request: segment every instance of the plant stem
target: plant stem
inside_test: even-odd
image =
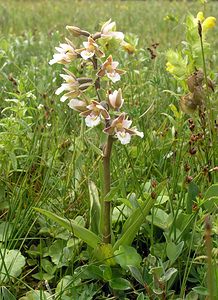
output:
[[[100,77],[98,77],[95,81],[94,85],[95,85],[96,94],[97,94],[99,101],[101,101],[98,91],[100,88]],[[92,61],[94,70],[98,70],[98,62],[96,56],[95,58],[95,54]]]
[[[109,193],[110,189],[111,180],[110,173],[110,163],[111,153],[113,142],[113,137],[109,135],[104,150],[103,164],[104,180],[104,193],[103,212],[103,242],[106,243],[110,243],[111,241],[111,202],[106,200],[105,198],[108,193]]]
[[[211,229],[211,223],[209,217],[210,216],[206,216],[205,221],[205,243],[207,258],[207,266],[208,264],[207,273],[207,281],[208,285],[209,299],[212,300],[214,299],[214,293],[213,278],[213,274],[212,255],[212,248]]]
[[[209,96],[209,90],[207,76],[206,62],[205,61],[204,48],[203,43],[202,34],[203,33],[199,34],[200,38],[201,48],[202,55],[203,67],[204,76],[206,87],[206,91],[207,101],[206,105],[208,121],[209,125],[211,141],[212,143],[212,135],[214,130],[213,129],[213,112],[212,110],[210,101]]]

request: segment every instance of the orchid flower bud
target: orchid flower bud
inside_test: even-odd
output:
[[[77,37],[81,36],[85,36],[89,37],[90,35],[91,34],[87,31],[83,30],[78,27],[74,26],[66,26],[66,29],[72,33],[73,35],[73,36]]]
[[[124,100],[122,97],[122,92],[120,88],[119,87],[118,91],[116,90],[111,94],[109,94],[109,102],[110,106],[114,108],[115,109],[120,109],[122,107]]]

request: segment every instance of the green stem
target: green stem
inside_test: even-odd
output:
[[[213,276],[213,272],[212,257],[212,248],[211,229],[211,223],[209,217],[210,216],[206,216],[205,221],[205,243],[207,258],[207,266],[208,264],[207,273],[207,281],[208,285],[209,299],[211,300],[215,299],[214,296]]]
[[[214,130],[213,129],[213,112],[212,110],[210,101],[209,96],[209,90],[207,76],[206,62],[205,61],[204,48],[203,43],[202,34],[199,34],[200,38],[201,48],[203,64],[203,69],[205,81],[206,87],[207,102],[206,105],[208,121],[210,129],[210,133],[211,141],[212,143],[212,135]]]
[[[94,85],[95,87],[96,93],[98,97],[98,100],[101,101],[100,96],[98,92],[98,91],[100,88],[100,77],[98,77],[95,81]],[[94,70],[98,70],[98,62],[96,57],[95,54],[92,61]]]
[[[109,244],[107,243],[111,243],[111,202],[106,200],[105,198],[108,193],[109,193],[110,189],[111,180],[110,173],[110,163],[111,153],[113,142],[113,138],[109,134],[107,142],[104,149],[103,165],[104,181],[104,193],[103,212],[103,242]]]

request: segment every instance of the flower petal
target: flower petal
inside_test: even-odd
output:
[[[68,106],[72,109],[77,110],[75,111],[79,111],[81,112],[86,110],[87,109],[86,107],[86,103],[84,101],[76,99],[71,99],[69,103],[68,102]]]
[[[101,120],[100,116],[98,114],[97,116],[93,114],[89,114],[85,119],[85,124],[86,122],[87,127],[94,127],[98,125],[99,125],[99,124]]]
[[[116,133],[116,137],[120,140],[121,144],[125,144],[124,145],[129,143],[131,139],[131,135],[127,132],[123,131],[119,131]]]
[[[116,72],[109,72],[111,73],[107,72],[107,77],[112,80],[113,84],[114,83],[120,80],[120,75]]]
[[[89,51],[85,50],[83,50],[80,54],[83,59],[87,60],[92,57],[94,56],[94,52]]]

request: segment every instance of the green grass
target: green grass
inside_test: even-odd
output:
[[[168,48],[180,48],[185,37],[183,25],[187,9],[194,15],[203,8],[199,1],[51,1],[11,1],[0,2],[0,98],[0,232],[0,299],[20,299],[34,289],[40,293],[34,298],[27,297],[22,299],[43,299],[43,290],[54,295],[53,299],[152,299],[146,286],[158,290],[155,267],[174,268],[178,271],[165,285],[163,294],[154,299],[204,299],[207,287],[207,263],[204,242],[206,215],[210,215],[212,227],[212,254],[213,264],[217,259],[217,236],[218,232],[217,205],[204,204],[209,187],[218,181],[218,172],[207,172],[217,166],[217,131],[212,146],[208,138],[196,143],[197,155],[189,155],[190,134],[188,116],[184,114],[178,119],[169,105],[174,104],[179,111],[178,97],[173,94],[178,92],[178,83],[165,69],[166,60],[165,55]],[[93,180],[101,196],[103,190],[101,157],[92,144],[101,148],[105,141],[101,129],[87,130],[82,119],[54,94],[62,82],[60,75],[63,66],[47,64],[54,52],[54,48],[67,37],[73,39],[64,27],[72,24],[92,32],[110,18],[117,23],[117,30],[122,31],[134,41],[138,36],[137,53],[131,56],[123,52],[113,54],[127,72],[121,82],[125,103],[124,108],[138,128],[145,133],[144,139],[133,137],[130,146],[122,146],[119,142],[114,143],[112,156],[113,224],[115,238],[120,235],[123,224],[129,213],[125,204],[129,203],[136,208],[154,191],[156,182],[164,184],[157,202],[132,244],[143,259],[135,274],[118,267],[111,270],[104,266],[99,267],[94,260],[90,260],[90,250],[70,233],[34,211],[32,207],[40,207],[49,210],[69,219],[76,219],[89,227],[89,196],[88,183]],[[25,265],[18,275],[11,275],[10,269],[5,268],[6,253],[3,249],[20,250],[25,259]],[[217,27],[209,38],[215,55],[207,60],[209,72],[217,82]],[[110,271],[113,278],[121,277],[131,283],[131,289],[118,291],[109,284]],[[206,8],[207,14],[217,17],[217,3],[210,0]],[[147,49],[155,42],[159,43],[156,59],[152,60]],[[203,130],[196,114],[194,119],[196,135]],[[217,89],[212,97],[212,105],[217,106]],[[174,260],[175,248],[182,245],[182,249]],[[218,272],[216,268],[212,276],[217,283]],[[143,278],[144,286],[140,283],[138,271]],[[82,67],[75,71],[78,77],[82,72]],[[187,176],[194,178],[190,184],[187,180]],[[151,254],[157,260],[153,266]],[[217,200],[217,186],[213,192]],[[163,20],[168,15],[172,21]],[[17,269],[15,263],[11,269]],[[184,298],[190,292],[190,298]],[[77,41],[78,47],[82,40]],[[172,94],[164,91],[171,90]]]

